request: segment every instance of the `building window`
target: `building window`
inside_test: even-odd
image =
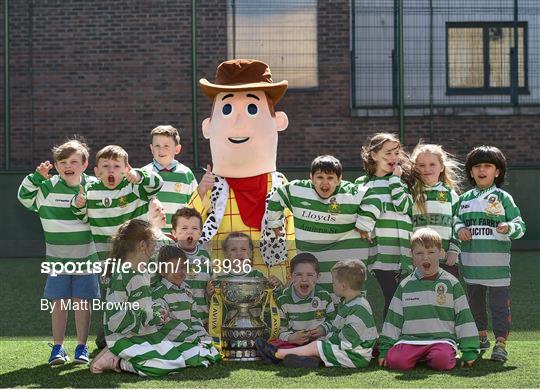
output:
[[[269,64],[272,73],[272,77],[274,81],[289,80],[289,88],[313,88],[318,86],[317,29],[317,0],[258,1],[250,0],[228,0],[228,58],[251,58],[261,60]]]
[[[447,22],[447,94],[511,94],[511,50],[514,46],[514,22]],[[527,22],[518,22],[518,54],[517,77],[518,93],[528,94],[527,71]]]

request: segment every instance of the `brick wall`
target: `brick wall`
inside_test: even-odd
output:
[[[10,1],[12,124],[12,169],[28,170],[50,156],[50,147],[73,133],[79,133],[87,138],[93,153],[109,143],[118,143],[128,150],[133,165],[142,165],[150,160],[148,133],[155,125],[169,123],[182,129],[183,152],[181,158],[187,165],[193,166],[191,67],[191,4],[188,0],[133,1],[103,0],[98,2],[44,0],[37,2]],[[398,131],[398,118],[363,118],[350,116],[349,0],[319,1],[318,22],[319,88],[312,91],[289,91],[277,108],[286,112],[290,120],[289,128],[280,135],[278,166],[306,167],[317,154],[327,153],[337,155],[346,166],[360,166],[360,148],[370,133],[380,130]],[[473,146],[482,143],[492,143],[502,148],[512,165],[540,166],[540,116],[480,116],[458,117],[438,116],[433,118],[411,117],[406,119],[406,145],[413,146],[419,138],[444,144],[447,149],[461,157]],[[226,58],[226,0],[199,0],[197,11],[197,79],[203,76],[213,81],[216,66]],[[198,91],[198,126],[210,112],[211,102]],[[208,143],[197,130],[201,165],[210,161]],[[0,169],[4,167],[4,138],[1,134]]]

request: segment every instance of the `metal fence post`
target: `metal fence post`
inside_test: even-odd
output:
[[[11,127],[10,80],[10,70],[9,63],[10,59],[9,30],[9,0],[4,0],[4,135],[5,147],[4,151],[5,155],[5,164],[4,166],[5,170],[9,170],[11,166]]]
[[[192,49],[191,68],[192,66],[192,126],[193,148],[193,161],[194,169],[198,169],[200,167],[199,158],[198,135],[197,92],[197,42],[196,35],[197,31],[196,16],[197,0],[191,0],[191,27]]]
[[[519,44],[518,11],[518,0],[514,0],[514,12],[513,29],[514,41],[513,43],[514,47],[510,49],[510,74],[511,96],[511,104],[516,108],[519,104],[519,96],[518,92],[519,84]]]

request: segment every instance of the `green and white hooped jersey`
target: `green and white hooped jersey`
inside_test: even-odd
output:
[[[352,183],[344,181],[337,187],[333,195],[326,199],[320,198],[310,180],[295,180],[278,189],[272,197],[268,205],[268,228],[274,228],[281,227],[284,209],[288,208],[294,216],[296,247],[299,252],[310,252],[318,259],[321,273],[319,283],[325,290],[333,292],[332,279],[330,270],[338,260],[357,259],[365,261],[368,256],[368,242],[361,239],[355,228],[369,232],[373,227],[374,223],[370,220],[359,216],[360,206],[363,201],[365,190]]]
[[[152,172],[162,177],[163,185],[157,194],[157,198],[163,205],[166,216],[166,225],[162,230],[167,233],[171,231],[171,223],[172,215],[179,209],[184,207],[188,204],[192,194],[197,190],[198,183],[191,169],[175,160],[176,164],[172,171],[159,171],[153,162],[141,168],[149,173]]]
[[[412,262],[410,246],[410,242],[412,231],[411,213],[412,213],[413,200],[408,188],[401,178],[391,174],[382,177],[372,176],[363,176],[354,181],[357,185],[368,188],[364,197],[362,211],[362,216],[372,221],[375,225],[372,237],[373,242],[370,247],[368,266],[369,271],[374,270],[412,272]]]
[[[209,253],[200,245],[198,245],[194,252],[190,253],[183,249],[186,254],[189,263],[189,267],[185,282],[186,284],[193,294],[194,300],[197,306],[197,310],[194,315],[201,320],[204,325],[208,322],[208,303],[206,295],[206,287],[208,282],[211,278],[213,273],[212,264]]]
[[[461,195],[458,212],[454,228],[456,233],[461,229],[466,227],[471,231],[472,239],[461,243],[461,254],[462,274],[466,283],[497,287],[510,285],[510,259],[511,239],[519,239],[524,235],[526,228],[519,209],[516,205],[511,195],[495,186],[483,190],[475,188]],[[498,233],[495,228],[502,222],[509,224],[509,230],[507,234]]]
[[[193,314],[198,312],[196,303],[193,298],[193,294],[184,282],[179,286],[174,285],[163,277],[159,282],[152,286],[152,299],[158,304],[168,310],[170,321],[162,326],[159,331],[164,334],[168,340],[176,342],[197,342],[211,343],[211,338],[204,328],[202,322]]]
[[[380,357],[384,357],[389,349],[396,343],[426,345],[443,342],[450,344],[463,352],[465,361],[475,360],[479,346],[478,330],[468,304],[467,297],[462,286],[456,278],[440,268],[436,280],[419,279],[416,273],[411,274],[400,283],[391,301],[379,341]]]
[[[109,257],[112,247],[111,238],[123,223],[132,219],[138,219],[147,220],[149,198],[157,193],[161,187],[163,181],[159,175],[136,169],[141,176],[141,182],[137,184],[130,184],[125,177],[115,189],[108,189],[101,180],[92,184],[87,188],[86,195],[87,201],[85,206],[79,209],[75,205],[76,196],[72,196],[71,205],[72,212],[84,221],[88,221],[99,258],[102,262]]]
[[[317,342],[319,353],[326,366],[339,366],[349,368],[359,368],[366,367],[369,363],[372,357],[373,348],[377,339],[378,335],[371,308],[367,300],[360,295],[346,302],[341,302],[338,307],[336,317],[331,323],[325,322],[323,327],[327,333],[325,337]]]
[[[70,204],[73,197],[79,193],[79,186],[71,187],[57,174],[47,180],[37,172],[35,172],[25,177],[18,190],[18,199],[28,210],[38,212],[44,232],[46,247],[46,260],[50,262],[85,262],[89,260],[93,261],[98,260],[89,224],[76,217],[71,211]],[[82,174],[81,185],[86,187],[97,181],[95,177]]]
[[[106,301],[117,305],[106,306],[104,313],[104,319],[105,335],[108,347],[117,355],[123,348],[123,339],[131,339],[131,343],[143,343],[147,340],[141,337],[157,333],[157,326],[160,322],[160,312],[161,306],[153,303],[150,287],[150,274],[131,269],[127,272],[117,272],[112,275],[107,287]]]
[[[413,205],[413,215],[412,222],[414,231],[420,228],[428,227],[436,231],[441,236],[444,250],[460,253],[460,242],[453,229],[454,217],[456,215],[459,201],[459,195],[452,189],[441,182],[439,182],[433,186],[424,186],[424,190],[426,202],[426,214],[421,213],[416,203]],[[441,263],[445,263],[445,259],[441,259]]]
[[[316,285],[311,295],[305,298],[298,297],[293,286],[288,287],[284,290],[282,295],[276,300],[279,307],[280,321],[280,329],[279,340],[287,341],[289,336],[297,331],[314,329],[321,325],[326,321],[332,321],[336,315],[334,304],[330,293],[318,285]]]

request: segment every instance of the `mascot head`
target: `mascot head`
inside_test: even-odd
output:
[[[286,129],[288,125],[287,115],[283,112],[276,112],[274,108],[276,104],[285,94],[288,84],[286,80],[274,84],[268,65],[258,60],[237,59],[221,63],[217,69],[215,84],[201,78],[199,83],[204,94],[214,101],[211,116],[202,122],[203,137],[210,140],[212,159],[212,172],[222,177],[237,178],[251,177],[276,170],[278,132]]]

